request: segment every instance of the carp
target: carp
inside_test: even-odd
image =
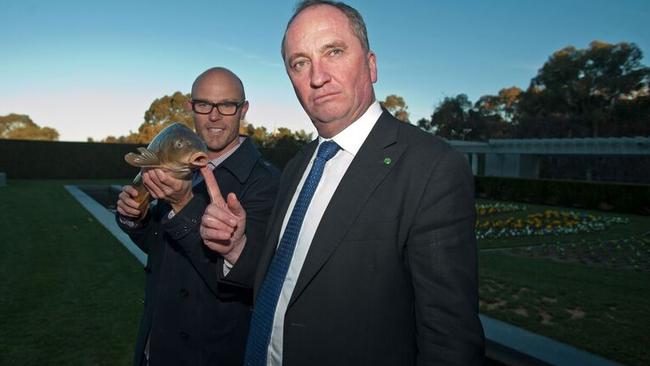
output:
[[[204,141],[189,128],[182,123],[173,123],[166,127],[157,134],[146,148],[138,148],[139,154],[129,153],[124,156],[125,161],[132,166],[143,168],[162,168],[175,178],[188,180],[192,178],[192,172],[208,164],[207,146]],[[140,209],[146,208],[149,203],[150,194],[143,185],[141,171],[135,177],[132,184],[139,194],[134,198],[139,204]]]

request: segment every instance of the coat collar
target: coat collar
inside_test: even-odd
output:
[[[258,149],[253,144],[250,138],[245,138],[244,140],[234,153],[221,163],[217,168],[223,168],[228,170],[237,178],[239,182],[243,184],[248,178],[261,155]]]
[[[369,198],[393,167],[397,164],[406,146],[397,143],[400,128],[403,122],[397,121],[389,112],[384,111],[366,139],[358,153],[353,160],[338,186],[324,213],[313,239],[308,253],[302,268],[289,304],[290,307],[312,279],[320,270],[341,243],[349,230],[355,222]]]
[[[338,247],[375,189],[398,162],[405,148],[404,144],[398,143],[399,132],[403,122],[397,120],[388,112],[384,110],[346,172],[328,205],[315,234],[292,295],[289,305],[290,307]],[[275,253],[284,217],[287,213],[288,207],[307,166],[320,142],[316,139],[303,147],[286,167],[267,232],[266,245],[261,258],[255,282],[255,293],[257,293]]]

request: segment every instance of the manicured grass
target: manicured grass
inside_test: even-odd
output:
[[[602,356],[629,365],[650,365],[650,353],[647,347],[650,324],[650,217],[613,214],[628,219],[628,224],[613,224],[604,231],[576,234],[520,237],[479,241],[480,307],[482,313]],[[576,210],[554,207],[517,204],[526,206],[526,210],[492,215],[489,219],[550,210]],[[594,215],[611,215],[607,213],[589,212]],[[492,248],[507,248],[498,251]]]
[[[71,182],[53,181],[10,180],[7,187],[0,187],[0,277],[0,365],[127,365],[131,363],[133,346],[140,313],[144,279],[140,264],[64,190],[63,185]],[[647,331],[650,327],[650,275],[648,269],[650,217],[593,212],[592,215],[619,216],[628,219],[628,224],[613,224],[604,231],[576,234],[505,238],[479,241],[481,312],[494,317],[617,361],[633,365],[650,365],[650,354],[647,348]],[[489,213],[481,218],[500,219],[562,208],[514,203],[526,209],[499,213]],[[78,184],[127,183],[123,182],[78,181]],[[630,255],[638,256],[633,262],[624,260]],[[607,240],[618,240],[614,246]],[[523,247],[536,246],[531,251]]]
[[[132,361],[132,352],[142,306],[143,286],[143,272],[139,263],[122,247],[120,243],[64,190],[62,181],[9,180],[7,186],[0,188],[0,295],[0,365],[129,365]],[[79,183],[102,183],[96,181]]]

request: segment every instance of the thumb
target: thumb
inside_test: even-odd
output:
[[[221,206],[225,206],[226,204],[220,191],[220,189],[213,173],[207,166],[200,168],[200,170],[206,183],[206,185],[211,202],[211,203],[216,204]]]
[[[227,203],[228,207],[232,214],[238,217],[238,218],[245,217],[246,213],[240,202],[234,193],[230,193],[227,198]]]

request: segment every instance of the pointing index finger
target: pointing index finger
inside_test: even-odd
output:
[[[226,205],[225,201],[221,193],[217,182],[212,171],[206,166],[201,168],[200,170],[206,183],[207,190],[210,197],[211,203],[216,204],[222,207]]]

